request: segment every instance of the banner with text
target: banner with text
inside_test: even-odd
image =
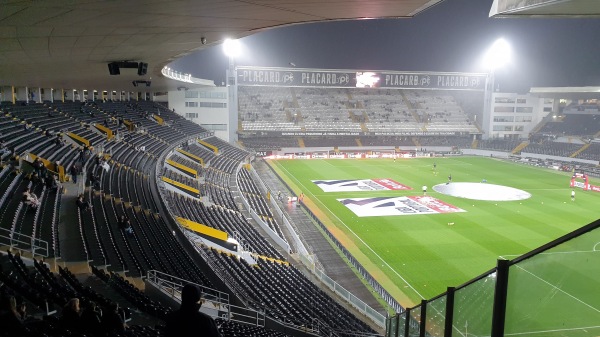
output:
[[[343,70],[286,68],[270,68],[241,66],[236,68],[236,74],[237,84],[241,86],[267,86],[300,87],[367,88],[429,89],[446,90],[470,90],[481,91],[485,90],[486,74],[478,73],[450,73],[416,72],[377,71]]]
[[[410,190],[411,188],[405,185],[399,183],[391,179],[366,179],[362,180],[311,180],[315,184],[325,192],[339,192],[362,191],[403,190]]]
[[[426,196],[406,196],[404,197],[386,197],[364,198],[351,198],[337,199],[359,217],[384,216],[416,215],[423,214],[435,214],[444,213],[465,212],[464,210],[435,198]]]

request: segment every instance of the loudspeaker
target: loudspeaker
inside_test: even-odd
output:
[[[118,64],[115,62],[110,62],[112,63],[108,63],[108,67],[110,75],[120,75],[120,70]]]
[[[147,74],[147,72],[148,64],[143,62],[139,62],[138,67],[138,75],[142,76]]]

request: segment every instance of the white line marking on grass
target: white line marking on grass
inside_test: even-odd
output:
[[[589,327],[571,328],[548,330],[537,331],[529,332],[509,333],[506,333],[503,335],[508,336],[512,336],[530,334],[544,333],[553,332],[569,331],[576,330],[580,330],[593,329],[600,328],[600,326],[591,326]]]
[[[568,293],[556,286],[552,284],[538,276],[527,270],[517,264],[516,267],[519,268],[525,272],[529,274],[550,286],[558,291],[570,297],[584,305],[597,312],[600,313],[600,310],[587,303]]]
[[[593,250],[594,252],[599,250],[597,250],[597,249],[600,244],[600,242],[599,242],[594,245]]]
[[[331,215],[332,215],[342,224],[366,247],[378,258],[395,274],[411,289],[419,296],[422,298],[425,298],[408,282],[378,254],[367,244],[353,231],[333,212],[322,202],[317,198],[315,198],[318,202],[326,208]],[[287,172],[288,176],[290,176],[295,180],[314,197],[314,195],[307,189],[305,185],[301,182],[284,167],[282,165],[281,168]]]
[[[600,250],[596,250],[596,246],[600,244],[600,242],[594,246],[593,250],[585,251],[575,251],[555,252],[543,252],[536,255],[546,255],[563,254],[582,253],[593,253],[600,252]],[[517,257],[523,255],[521,254],[506,254],[508,255],[503,255],[499,256],[500,258],[508,260],[506,257]]]

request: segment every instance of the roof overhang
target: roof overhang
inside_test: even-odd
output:
[[[489,14],[490,17],[572,17],[576,18],[591,17],[600,17],[600,1],[596,0],[494,0],[492,7]]]
[[[133,91],[132,82],[136,80],[151,80],[152,86],[149,91],[174,90],[181,83],[161,76],[161,69],[172,61],[195,51],[221,43],[226,38],[238,38],[269,28],[312,22],[374,18],[409,18],[444,0],[343,0],[291,0],[283,2],[279,0],[255,0],[251,1],[231,0],[183,0],[179,1],[137,0],[120,1],[72,0],[5,0],[0,7],[0,85],[9,85],[34,87]],[[142,62],[149,64],[147,75],[141,76],[133,69],[124,69],[120,75],[109,75],[107,63],[123,61]]]

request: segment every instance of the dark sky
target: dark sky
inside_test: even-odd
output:
[[[486,70],[479,65],[484,51],[498,38],[502,37],[511,44],[513,51],[512,63],[497,71],[496,82],[501,91],[527,92],[531,86],[600,86],[600,19],[540,18],[522,18],[496,19],[487,17],[493,0],[447,0],[411,19],[392,19],[331,22],[297,25],[269,30],[241,39],[245,54],[236,61],[236,65],[287,67],[291,61],[298,67],[308,68],[380,70],[415,71],[448,71],[481,72]],[[214,80],[217,85],[224,81],[227,60],[219,45],[190,55],[173,63],[171,68],[191,73],[196,77]]]

